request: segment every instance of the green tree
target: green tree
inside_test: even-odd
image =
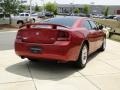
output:
[[[104,13],[104,16],[108,16],[109,8],[110,7],[106,7],[103,13]]]
[[[77,8],[76,8],[72,11],[75,13],[80,13],[80,10]]]
[[[27,11],[27,6],[25,5],[19,5],[18,10],[19,13],[21,13],[25,11],[26,9]]]
[[[85,15],[89,14],[89,6],[88,5],[84,5],[83,9],[83,13],[87,14]]]
[[[19,4],[19,0],[3,0],[3,2],[1,6],[3,8],[4,12],[4,14],[9,14],[10,15],[9,18],[9,23],[10,25],[12,21],[11,17],[11,14],[16,14],[17,13],[17,9],[18,9],[20,2]]]
[[[55,14],[57,14],[57,7],[56,3],[53,3],[49,2],[45,4],[44,7],[46,10],[47,11],[51,12]]]
[[[37,12],[41,11],[41,6],[40,8],[37,4],[34,9],[35,12]]]
[[[54,11],[55,16],[56,15],[58,14],[57,9]]]

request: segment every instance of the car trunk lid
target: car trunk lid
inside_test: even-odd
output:
[[[28,27],[27,28],[22,30],[21,34],[22,36],[22,40],[23,42],[34,43],[49,44],[50,44],[54,43],[57,39],[59,35],[60,32],[67,32],[62,30],[67,30],[68,28],[64,26],[52,24],[30,24],[26,26]],[[65,34],[67,37],[66,33]]]

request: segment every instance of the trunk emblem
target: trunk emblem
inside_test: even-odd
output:
[[[36,35],[39,35],[39,32],[36,32]]]

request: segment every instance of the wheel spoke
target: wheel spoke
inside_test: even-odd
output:
[[[81,54],[82,58],[81,57],[82,61],[82,64],[86,64],[87,60],[87,54],[88,50],[87,52],[87,46],[84,46],[82,50],[82,56]]]

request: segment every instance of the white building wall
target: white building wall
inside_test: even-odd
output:
[[[118,6],[110,5],[106,6],[102,5],[89,5],[90,9],[90,13],[97,12],[95,13],[100,14],[104,11],[105,7],[109,7],[109,13],[110,15],[115,14],[117,14],[117,10],[120,10],[120,5]],[[85,5],[75,4],[58,4],[58,13],[66,13],[63,11],[67,10],[69,14],[70,13],[71,13],[74,8],[79,8],[81,11],[82,13],[82,10],[84,6]]]

